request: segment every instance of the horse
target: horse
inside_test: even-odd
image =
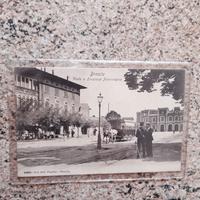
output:
[[[115,129],[111,129],[110,132],[110,139],[109,137],[110,142],[113,142],[111,143],[116,142],[116,139],[118,131]]]

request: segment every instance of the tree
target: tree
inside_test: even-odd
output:
[[[114,128],[119,129],[121,126],[121,115],[119,114],[115,111],[111,111],[105,116],[107,117],[105,117],[107,121],[111,124],[112,128]]]
[[[28,100],[22,99],[19,107],[17,107],[16,116],[16,126],[17,132],[19,135],[17,136],[21,137],[22,134],[25,129],[29,126],[33,125],[36,115],[36,110],[38,109],[38,105],[34,104],[33,103],[32,101]]]
[[[24,131],[25,130],[33,130],[37,123],[38,126],[42,128],[42,130],[46,132],[49,128],[51,124],[52,125],[55,127],[59,127],[60,122],[60,118],[59,110],[56,108],[49,107],[45,107],[41,104],[37,103],[33,104],[34,103],[28,100],[22,100],[20,107],[17,108],[16,117],[16,128],[20,138]]]
[[[130,90],[135,90],[138,92],[145,92],[145,91],[149,93],[157,90],[156,86],[155,88],[156,83],[160,83],[161,85],[160,91],[162,96],[170,96],[178,102],[183,103],[184,97],[184,84],[185,74],[184,70],[180,70],[172,69],[168,70],[156,69],[151,70],[137,69],[129,69],[127,73],[124,75],[126,84]]]
[[[102,123],[99,125],[105,129],[109,129],[111,126],[111,124],[104,118],[106,117],[101,117],[100,123]],[[91,118],[89,122],[89,126],[94,127],[98,127],[99,123],[99,119],[97,118]]]

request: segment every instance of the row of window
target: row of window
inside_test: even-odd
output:
[[[22,87],[32,90],[38,91],[39,88],[38,85],[37,81],[30,78],[25,77],[16,75],[15,77],[16,85]]]
[[[38,91],[39,90],[39,86],[37,82],[37,81],[27,77],[16,75],[15,77],[16,85],[22,87],[32,90]],[[72,92],[76,92],[77,94],[78,90],[77,89],[68,87],[69,86],[65,86],[66,89],[69,89],[70,92],[64,91],[64,98],[68,98],[69,94],[72,94],[72,99],[75,99],[75,94]],[[57,88],[55,88],[55,96],[60,96],[60,91],[63,91]],[[46,85],[45,86],[45,93],[47,93],[47,95],[50,91],[50,86]],[[57,86],[59,85],[57,84],[56,84]]]
[[[57,89],[59,88],[54,88],[54,92],[56,97],[61,97],[59,96],[64,95],[64,98],[69,98],[71,94],[71,96],[74,101],[75,97],[75,94],[71,92],[64,91],[64,92],[63,94],[63,90]],[[50,93],[50,86],[46,85],[45,84],[44,89],[45,93],[48,94]]]
[[[174,116],[176,117],[169,116],[168,119],[169,122],[176,121],[183,121],[183,116]],[[157,122],[157,118],[155,117],[145,117],[147,118],[142,118],[142,121],[145,122]],[[165,117],[163,116],[160,117],[160,122],[164,122],[165,121]]]
[[[166,126],[162,124],[163,125],[161,125],[158,127],[157,127],[154,125],[152,125],[152,128],[156,131],[162,131],[160,132],[166,131],[170,131],[168,132],[173,131],[183,131],[183,124],[178,125],[180,124],[176,124],[174,125],[170,124],[167,126]]]
[[[51,107],[49,106],[55,107],[59,109],[60,107],[60,103],[58,99],[57,101],[56,99],[55,104],[50,104],[49,99],[46,99],[45,104],[46,107]],[[67,111],[69,110],[68,104],[66,101],[64,105],[64,110]],[[73,113],[74,111],[75,113],[75,104],[72,104],[70,111],[71,109]]]
[[[48,80],[44,80],[46,84],[54,85],[58,87],[60,87],[67,90],[71,92],[76,92],[77,94],[79,90],[75,88],[71,87],[67,85],[62,85],[55,82],[50,81]]]
[[[165,113],[167,112],[161,112],[157,113],[159,112],[155,110],[156,111],[150,111],[149,113],[147,112],[141,112],[142,116],[147,117],[151,115],[155,115],[153,116],[158,115],[169,115]],[[175,114],[179,115],[179,113],[181,113],[179,109],[179,111],[177,110],[172,113]]]

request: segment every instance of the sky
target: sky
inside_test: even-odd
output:
[[[98,116],[98,102],[97,97],[101,91],[103,98],[101,106],[101,110],[102,116],[106,116],[109,111],[113,110],[120,114],[122,118],[123,117],[134,117],[136,120],[136,112],[146,109],[156,109],[162,107],[167,107],[172,109],[176,106],[182,106],[171,97],[169,96],[160,96],[160,84],[156,85],[157,91],[150,93],[144,92],[140,93],[134,90],[129,90],[129,89],[124,80],[124,73],[128,72],[128,68],[77,68],[71,67],[63,68],[54,68],[54,74],[63,78],[67,79],[71,81],[87,87],[87,89],[81,89],[80,102],[83,103],[87,103],[91,109],[90,112],[90,116]],[[47,72],[51,73],[53,68],[46,68]]]

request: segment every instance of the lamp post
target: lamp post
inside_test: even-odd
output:
[[[100,93],[97,98],[98,99],[99,107],[99,123],[98,134],[97,149],[101,149],[101,136],[100,129],[101,123],[100,125],[101,121],[101,105],[103,98],[104,97],[100,94],[102,93]]]

